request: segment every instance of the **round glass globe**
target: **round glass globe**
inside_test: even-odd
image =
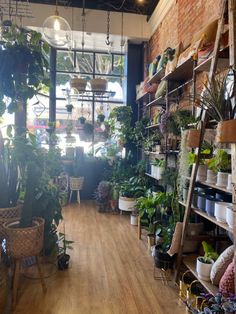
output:
[[[46,40],[49,44],[55,47],[62,47],[66,45],[70,42],[72,37],[71,34],[71,28],[69,24],[65,19],[58,15],[52,15],[54,16],[50,16],[44,21],[43,26],[43,33]]]

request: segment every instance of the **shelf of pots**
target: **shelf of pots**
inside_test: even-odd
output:
[[[119,201],[118,206],[121,212],[124,211],[133,212],[135,209],[137,198],[142,196],[144,195],[146,191],[146,187],[142,179],[143,178],[137,177],[139,176],[134,176],[120,184],[119,189]]]
[[[155,161],[151,162],[151,176],[156,179],[159,180],[163,179],[162,178],[163,173],[165,168],[165,161],[166,160],[162,159],[155,158]]]

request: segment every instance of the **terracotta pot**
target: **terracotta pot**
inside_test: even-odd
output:
[[[200,144],[200,132],[202,131],[195,129],[190,129],[189,131],[188,129],[187,142],[187,146],[191,148],[198,148]]]
[[[217,128],[216,141],[219,143],[236,143],[236,119],[232,119],[234,120],[230,120],[219,122]]]

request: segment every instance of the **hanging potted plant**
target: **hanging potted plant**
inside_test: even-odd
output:
[[[201,280],[210,281],[210,276],[211,270],[215,260],[218,258],[218,254],[215,251],[211,245],[204,241],[203,240],[202,244],[204,252],[204,256],[201,256],[197,258],[197,262],[196,269],[198,276]]]
[[[42,41],[42,35],[38,32],[12,25],[8,29],[7,31],[2,33],[0,52],[1,67],[0,74],[0,116],[4,113],[7,107],[8,112],[11,113],[16,111],[26,106],[27,100],[38,94],[38,92],[44,85],[49,86],[49,79],[46,73],[48,66],[47,56],[49,52],[49,48],[48,44]]]
[[[85,79],[77,77],[78,76],[74,76],[70,81],[70,87],[76,89],[80,94],[80,92],[84,92],[86,90],[87,82]]]
[[[97,116],[97,120],[99,123],[103,123],[105,119],[105,115],[104,114],[100,114]]]
[[[106,79],[102,78],[92,78],[94,79],[90,80],[91,90],[97,94],[103,94],[107,89],[107,87],[108,83]]]
[[[72,111],[74,107],[72,104],[67,104],[66,107],[68,113],[72,113]]]
[[[86,120],[86,118],[82,116],[78,118],[79,124],[84,125]]]

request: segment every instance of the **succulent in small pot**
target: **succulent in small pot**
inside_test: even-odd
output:
[[[204,241],[203,240],[202,244],[204,252],[204,256],[201,256],[197,258],[197,261],[196,270],[198,274],[198,276],[201,280],[210,281],[210,275],[211,269],[214,263],[214,262],[218,257],[218,255],[214,249],[211,245]]]
[[[78,118],[79,123],[82,125],[84,125],[86,120],[86,118],[82,116]]]
[[[228,177],[229,173],[231,170],[231,164],[230,157],[227,153],[227,152],[222,149],[217,149],[215,156],[208,162],[208,168],[217,173],[217,176],[216,185],[222,187],[226,187],[228,184]]]
[[[72,111],[74,107],[72,104],[67,104],[66,107],[68,113],[72,113]]]

